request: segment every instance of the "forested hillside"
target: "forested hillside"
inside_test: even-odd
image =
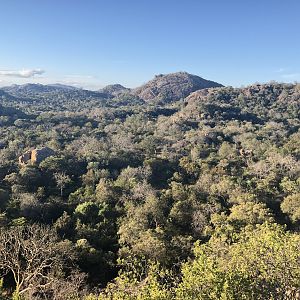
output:
[[[300,85],[275,83],[253,85],[243,88],[223,87],[215,82],[211,88],[187,84],[195,77],[186,78],[187,73],[179,73],[175,76],[164,77],[162,84],[152,81],[139,89],[131,90],[118,85],[95,92],[64,87],[10,87],[0,92],[0,264],[1,292],[4,299],[40,299],[215,299],[299,299],[300,283]],[[149,91],[155,85],[152,98]]]

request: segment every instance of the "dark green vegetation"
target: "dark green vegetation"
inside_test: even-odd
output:
[[[167,83],[177,89],[164,96],[160,89],[153,99],[142,99],[140,90],[129,91],[120,86],[113,86],[98,92],[93,92],[57,86],[45,87],[41,86],[13,87],[0,92],[0,131],[0,267],[4,296],[14,294],[15,299],[144,299],[284,299],[296,299],[300,283],[300,130],[300,85],[273,83],[242,88],[220,87],[196,91],[185,98],[178,99],[179,81]],[[57,153],[38,164],[19,166],[18,157],[28,150],[46,146]],[[180,73],[174,77],[183,76],[183,91],[186,86],[186,73]],[[95,289],[94,295],[85,296]]]

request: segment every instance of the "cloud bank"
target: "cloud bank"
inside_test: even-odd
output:
[[[31,78],[37,75],[41,75],[45,73],[45,71],[41,69],[24,69],[22,70],[0,70],[0,76],[7,76],[21,78]]]

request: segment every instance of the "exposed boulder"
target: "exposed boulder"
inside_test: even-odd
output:
[[[48,147],[42,147],[44,148],[29,150],[19,157],[19,162],[21,165],[32,164],[39,164],[48,157],[55,155],[55,151]]]
[[[36,149],[32,150],[31,155],[31,162],[34,163],[38,164],[48,157],[51,156],[52,156],[56,153],[52,149],[47,147],[44,147],[40,149]]]

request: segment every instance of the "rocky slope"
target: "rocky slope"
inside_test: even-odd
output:
[[[198,122],[204,118],[223,120],[237,119],[241,120],[250,121],[254,123],[263,123],[271,120],[281,122],[291,122],[292,119],[299,119],[300,115],[300,85],[273,83],[271,84],[256,84],[242,88],[225,87],[216,89],[203,89],[190,94],[185,100],[185,108],[180,112],[182,118],[192,119]]]

